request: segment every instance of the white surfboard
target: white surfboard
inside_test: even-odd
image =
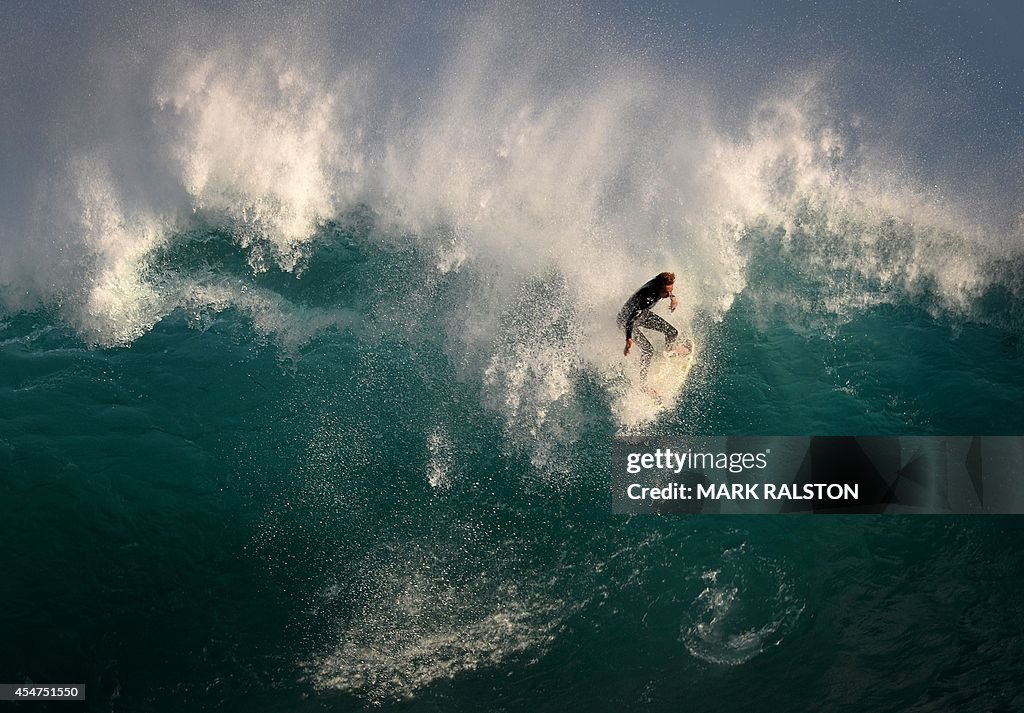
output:
[[[688,352],[684,346],[676,351],[657,350],[653,357],[648,372],[646,383],[641,382],[638,371],[635,366],[627,372],[624,386],[613,400],[612,409],[624,429],[628,431],[655,421],[662,413],[676,405],[696,358],[697,345],[693,344]],[[638,355],[631,354],[629,358],[638,360]]]

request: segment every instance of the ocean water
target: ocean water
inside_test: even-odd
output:
[[[0,680],[85,683],[89,710],[726,711],[1010,711],[1024,709],[1021,521],[1015,517],[612,517],[609,462],[615,434],[1024,434],[1021,226],[1003,218],[998,196],[923,179],[912,152],[880,140],[878,120],[842,111],[844,85],[823,72],[797,71],[760,91],[739,120],[699,74],[665,67],[565,12],[527,18],[503,5],[464,18],[411,52],[435,64],[416,92],[364,61],[371,49],[329,51],[303,35],[308,15],[272,34],[213,31],[197,8],[191,23],[143,14],[125,21],[150,30],[107,55],[84,43],[83,88],[61,86],[54,77],[78,50],[34,66],[57,97],[44,115],[49,163],[3,179],[26,208],[10,212],[0,232],[0,524]],[[636,380],[614,322],[619,306],[639,284],[664,268],[676,271],[680,308],[667,316],[701,347],[679,400],[645,423],[626,420],[619,405]],[[103,108],[83,126],[65,123],[64,100]],[[12,119],[13,135],[35,130]],[[31,150],[8,165],[31,165]]]

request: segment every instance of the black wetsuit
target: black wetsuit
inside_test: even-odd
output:
[[[655,350],[641,330],[634,331],[637,326],[662,332],[665,336],[665,346],[669,349],[678,336],[678,331],[668,322],[650,311],[651,307],[662,298],[662,285],[658,279],[654,278],[643,285],[637,292],[632,295],[619,312],[618,319],[618,326],[625,330],[626,339],[632,339],[641,347],[640,375],[645,377]]]

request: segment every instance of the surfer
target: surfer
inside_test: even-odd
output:
[[[651,329],[665,334],[665,350],[672,349],[679,332],[667,321],[651,312],[650,308],[662,298],[670,298],[670,311],[674,311],[678,303],[677,297],[672,294],[674,285],[675,275],[671,272],[662,272],[646,283],[629,298],[618,314],[618,326],[625,330],[626,343],[623,355],[628,356],[635,342],[639,344],[641,350],[640,365],[640,378],[645,378],[654,353],[654,348],[643,332],[635,327]]]

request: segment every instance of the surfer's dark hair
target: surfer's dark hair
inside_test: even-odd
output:
[[[674,284],[675,278],[675,274],[672,272],[662,272],[655,277],[662,286],[666,286],[670,284]]]

